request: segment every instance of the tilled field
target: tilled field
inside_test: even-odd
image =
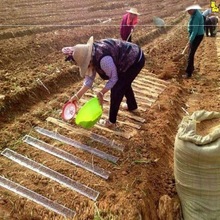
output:
[[[167,0],[154,2],[140,1],[126,4],[122,1],[112,2],[90,0],[85,2],[59,1],[23,1],[3,2],[1,10],[1,22],[0,45],[1,49],[0,72],[0,107],[1,133],[0,146],[1,150],[0,219],[63,219],[67,217],[73,219],[127,219],[131,220],[142,219],[156,220],[161,219],[179,219],[179,204],[173,174],[173,156],[174,140],[179,123],[184,115],[202,109],[213,111],[219,111],[219,98],[218,94],[219,86],[219,35],[215,38],[204,38],[196,57],[196,70],[191,80],[184,80],[180,77],[184,72],[186,57],[178,62],[172,61],[183,49],[187,41],[187,16],[183,10],[191,1],[176,2]],[[147,59],[146,65],[133,84],[139,105],[138,115],[130,115],[121,109],[119,113],[119,120],[116,131],[96,126],[89,130],[84,130],[76,126],[73,122],[62,122],[60,114],[63,103],[83,84],[76,67],[64,62],[64,58],[61,52],[62,47],[86,42],[91,35],[96,39],[111,37],[119,38],[119,25],[122,14],[130,7],[137,7],[141,14],[139,23],[134,32],[134,41],[142,47]],[[153,15],[163,17],[167,25],[165,32],[155,28],[152,22]],[[93,90],[88,92],[78,104],[83,104],[95,94],[96,89],[104,83],[98,79]],[[109,99],[106,97],[103,117],[107,117]],[[206,1],[198,2],[205,7]]]

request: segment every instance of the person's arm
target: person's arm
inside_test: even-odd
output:
[[[90,87],[88,87],[85,85],[83,85],[78,92],[71,97],[69,101],[71,102],[78,101],[83,95]]]
[[[103,98],[104,94],[108,92],[116,83],[118,80],[118,76],[117,69],[113,60],[111,56],[106,56],[101,59],[100,64],[101,68],[109,78],[108,82],[105,85],[105,86],[101,91],[97,93],[97,97],[99,98],[101,104],[103,102]]]
[[[100,66],[101,68],[109,78],[109,79],[105,85],[104,89],[103,87],[103,92],[105,93],[111,89],[116,83],[118,80],[118,76],[117,69],[112,57],[110,56],[106,56],[102,58],[100,62]]]
[[[85,76],[84,82],[82,87],[78,90],[78,92],[71,97],[69,101],[74,102],[74,101],[78,101],[86,92],[86,91],[92,87],[96,74],[96,73],[94,70],[92,74],[90,75],[92,76]]]
[[[192,32],[190,34],[189,41],[191,45],[197,35],[198,34],[199,26],[199,19],[196,17],[195,17],[192,23],[193,28],[192,26]]]

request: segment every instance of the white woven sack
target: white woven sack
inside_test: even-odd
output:
[[[198,121],[208,120],[216,118],[220,118],[220,112],[210,112],[203,110],[194,112],[191,116],[184,117],[180,125],[175,139],[174,158],[174,173],[176,185],[176,189],[181,202],[183,216],[184,220],[220,220],[220,128],[213,129],[213,131],[204,136],[198,135],[196,132],[196,125]]]

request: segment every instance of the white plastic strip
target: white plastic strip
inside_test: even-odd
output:
[[[22,186],[21,185],[14,182],[5,178],[5,177],[0,176],[0,186],[15,193],[39,204],[47,208],[48,209],[53,211],[65,217],[66,218],[72,219],[77,214],[72,210],[51,200],[41,195]]]
[[[82,129],[75,128],[71,125],[61,120],[50,117],[49,116],[46,120],[50,122],[60,126],[80,135],[83,135],[88,137],[91,138],[91,139],[101,143],[110,148],[113,148],[117,150],[122,151],[124,150],[124,146],[121,145],[117,143],[113,140],[111,140],[102,135],[96,134],[90,131]]]
[[[23,141],[27,143],[32,146],[51,154],[55,156],[71,163],[87,170],[105,179],[108,179],[110,173],[101,168],[98,167],[92,164],[82,160],[79,158],[61,149],[55,147],[28,135],[25,135],[23,139]]]
[[[143,79],[140,80],[142,81],[136,81],[134,84],[134,92],[136,87],[137,89],[141,90],[139,89],[144,89],[146,86],[147,83],[148,88],[153,89],[154,89],[155,93],[156,91],[158,95],[159,94],[164,91],[164,87],[162,85],[162,87],[158,85],[153,84],[151,81],[146,81],[145,83]],[[146,89],[145,91],[147,91]]]
[[[107,146],[111,147],[117,150],[122,151],[124,150],[124,146],[120,145],[113,140],[111,140],[105,137],[98,134],[94,133],[91,132],[90,134],[90,138],[106,145]]]
[[[154,74],[149,72],[148,70],[144,69],[142,69],[141,74],[138,75],[138,77],[145,78],[149,79],[149,78],[155,81],[157,81],[165,85],[167,85],[171,83],[162,79],[159,79],[157,75]]]
[[[72,139],[55,132],[44,129],[39,127],[35,127],[35,129],[37,132],[47,136],[54,139],[58,140],[62,142],[70,145],[77,148],[91,153],[103,159],[105,159],[114,163],[116,163],[117,162],[119,158],[112,155],[106,153],[102,151],[95,148],[93,148],[89,146],[78,142]]]
[[[89,198],[95,201],[96,201],[99,194],[100,193],[96,191],[87,186],[86,186],[67,177],[47,167],[17,153],[7,148],[1,153],[1,154],[10,159],[25,167],[30,169],[55,181]]]
[[[163,83],[165,82],[158,81],[158,79],[156,78],[141,76],[143,77],[139,78],[140,79],[142,84],[144,83],[148,83],[146,84],[150,87],[154,87],[155,89],[163,91],[167,86]],[[137,82],[140,83],[140,81]]]

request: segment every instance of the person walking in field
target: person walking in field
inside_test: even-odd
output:
[[[78,44],[72,47],[63,47],[62,52],[66,55],[66,60],[74,62],[79,68],[81,77],[84,77],[84,81],[83,85],[75,95],[71,97],[69,101],[73,102],[79,100],[87,90],[91,88],[95,79],[97,73],[103,80],[107,80],[105,85],[97,94],[100,104],[102,105],[104,96],[110,89],[110,104],[109,119],[103,122],[106,127],[115,127],[119,108],[124,96],[125,96],[127,105],[127,111],[135,111],[138,107],[132,87],[132,83],[143,67],[145,63],[145,57],[141,48],[136,44],[117,39],[104,39],[94,42],[93,37],[90,38],[86,44]]]
[[[137,10],[136,8],[131,8],[131,9],[126,11],[127,13],[123,15],[120,27],[120,35],[122,40],[130,42],[132,41],[132,33],[136,24],[138,23],[138,15],[140,15]]]
[[[186,10],[189,13],[190,17],[188,25],[189,41],[188,40],[189,52],[187,64],[186,73],[187,74],[183,75],[183,78],[189,78],[192,76],[194,69],[194,60],[195,54],[200,44],[203,39],[204,35],[204,20],[203,16],[200,11],[201,7],[198,5],[194,5],[187,7]]]

